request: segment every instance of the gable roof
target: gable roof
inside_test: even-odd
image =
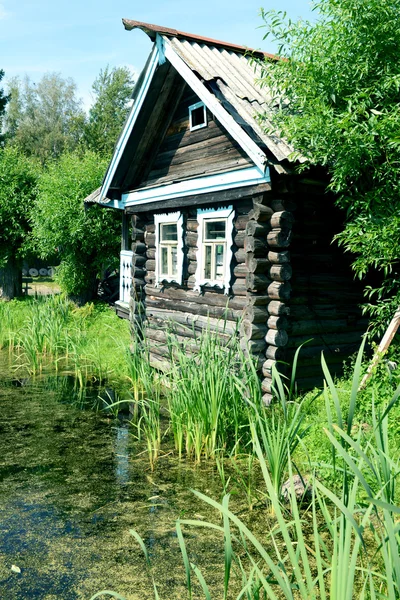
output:
[[[277,60],[276,56],[257,51],[252,51],[244,47],[199,36],[156,25],[124,19],[123,24],[127,30],[142,29],[155,43],[153,50],[134,90],[134,101],[131,113],[116,146],[115,152],[104,180],[99,200],[104,202],[109,189],[118,186],[118,166],[127,143],[135,127],[142,105],[149,90],[158,67],[167,61],[172,65],[249,156],[262,172],[268,163],[273,163],[279,172],[287,170],[283,163],[289,160],[293,149],[282,139],[273,135],[267,135],[257,120],[258,115],[264,113],[272,99],[265,90],[257,86],[255,80],[261,76],[261,69],[253,57],[266,57],[272,60]]]

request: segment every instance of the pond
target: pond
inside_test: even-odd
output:
[[[129,531],[132,527],[139,532],[149,550],[161,599],[187,598],[182,560],[175,530],[175,522],[178,517],[216,519],[216,514],[207,513],[207,506],[196,499],[189,488],[195,488],[219,500],[222,494],[221,482],[212,465],[199,467],[178,460],[168,451],[161,457],[154,472],[150,471],[144,447],[138,444],[126,420],[78,406],[82,400],[68,378],[14,379],[4,367],[0,374],[0,570],[0,598],[7,600],[52,599],[72,600],[86,598],[103,589],[118,591],[128,600],[153,598],[152,586],[141,550]],[[191,529],[186,535],[191,560],[202,569],[210,587],[220,593],[223,582],[223,541],[207,530]],[[262,514],[253,513],[256,520],[262,520]]]

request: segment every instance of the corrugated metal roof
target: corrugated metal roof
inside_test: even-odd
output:
[[[174,50],[187,65],[193,71],[206,83],[224,107],[235,119],[255,142],[268,148],[278,163],[289,160],[293,149],[286,141],[278,136],[265,133],[265,130],[273,130],[272,125],[268,120],[264,120],[261,127],[258,117],[268,109],[273,101],[266,88],[261,88],[255,81],[261,77],[261,67],[254,58],[266,57],[272,60],[279,60],[279,57],[233,44],[183,32],[173,29],[132,20],[123,19],[123,23],[126,29],[131,30],[137,28],[143,30],[153,41],[158,34],[168,41]]]
[[[266,89],[256,85],[256,81],[261,75],[260,65],[249,55],[222,47],[182,38],[165,36],[175,51],[189,67],[199,75],[209,86],[224,107],[237,121],[256,142],[264,144],[273,154],[279,162],[289,159],[293,149],[289,144],[279,137],[266,134],[264,129],[258,122],[259,115],[263,114],[273,101]],[[263,122],[267,129],[272,125],[267,121]]]

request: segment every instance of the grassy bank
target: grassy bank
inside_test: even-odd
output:
[[[128,378],[127,351],[129,347],[129,327],[127,322],[120,319],[105,304],[88,304],[80,308],[62,296],[28,297],[10,302],[0,302],[0,348],[8,351],[10,366],[19,375],[37,375],[43,373],[69,373],[76,377],[77,382],[84,387],[89,381],[100,383],[106,381],[111,384],[120,384]]]

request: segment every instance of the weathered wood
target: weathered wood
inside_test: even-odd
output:
[[[276,212],[272,215],[270,225],[271,223],[271,228],[276,228],[289,229],[292,227],[294,220],[293,214],[290,212],[284,210],[282,211]]]
[[[245,278],[249,271],[246,265],[242,263],[237,265],[236,265],[233,270],[233,273],[236,278]]]
[[[377,365],[388,349],[399,327],[400,323],[400,306],[396,311],[380,343],[374,354],[374,356],[367,370],[367,372],[364,376],[360,384],[359,389],[360,390],[364,389],[373,372],[373,370]]]
[[[268,328],[273,329],[279,330],[282,329],[287,330],[289,326],[289,323],[285,316],[271,316],[268,318],[267,325],[268,323]]]
[[[246,226],[245,232],[246,231],[247,236],[262,237],[260,238],[266,237],[271,229],[269,223],[265,224],[259,223],[254,220],[249,220]]]
[[[258,202],[253,202],[253,209],[249,213],[249,218],[259,222],[265,222],[269,221],[273,213],[274,212],[272,208],[263,204]]]
[[[264,323],[257,323],[251,322],[247,320],[243,320],[241,324],[240,331],[241,335],[247,340],[265,339],[266,334],[268,329]]]
[[[236,188],[217,192],[172,198],[168,200],[168,205],[170,209],[207,205],[212,205],[216,203],[226,203],[236,201],[250,197],[261,189],[267,191],[271,189],[271,185],[266,183],[253,186],[245,186],[241,188]],[[130,206],[126,208],[126,214],[136,213],[140,213],[159,210],[163,207],[164,201],[157,200],[141,205]]]
[[[297,347],[306,342],[308,342],[305,348],[315,346],[321,346],[321,349],[326,349],[326,346],[330,347],[332,351],[336,351],[336,348],[340,348],[343,344],[354,345],[355,350],[358,343],[358,346],[362,342],[363,331],[350,331],[347,333],[343,332],[339,333],[318,334],[301,336],[292,336],[289,338],[288,347]]]
[[[246,296],[248,292],[247,287],[243,279],[237,279],[233,284],[231,290],[232,288],[232,293],[236,296]]]
[[[141,255],[137,254],[134,254],[132,258],[132,260],[133,266],[142,267],[145,265],[146,261],[146,256],[142,254]]]
[[[272,265],[269,260],[265,258],[256,258],[250,251],[247,255],[246,264],[249,272],[257,274],[263,274],[267,275],[269,267]]]
[[[188,247],[197,247],[198,238],[198,234],[195,232],[191,231],[187,231],[185,235],[185,242]]]
[[[133,242],[132,246],[132,250],[134,253],[135,254],[145,254],[146,250],[146,244],[142,242]]]
[[[240,248],[240,249],[233,253],[237,263],[244,263],[246,260],[246,253],[243,248]]]
[[[268,308],[268,313],[275,316],[282,315],[289,315],[290,313],[290,308],[285,304],[279,301],[274,300],[269,303]]]
[[[238,215],[234,221],[234,226],[237,231],[245,230],[247,225],[249,221],[249,216],[250,215],[247,214],[243,215]]]
[[[262,370],[262,374],[266,377],[271,379],[272,377],[272,369],[275,364],[275,368],[276,366],[276,361],[272,359],[268,359],[263,363]]]
[[[267,236],[267,242],[270,247],[276,247],[281,248],[288,247],[290,244],[292,234],[291,230],[272,229]]]
[[[187,248],[187,257],[189,261],[196,262],[197,260],[197,248]]]
[[[146,311],[147,317],[151,316],[160,320],[160,322],[166,323],[170,320],[181,324],[202,328],[207,328],[211,331],[216,331],[224,333],[237,334],[237,324],[234,322],[197,315],[170,310],[166,310],[149,307]]]
[[[285,251],[279,252],[269,251],[267,255],[268,259],[271,263],[282,264],[290,263],[290,255],[289,251]]]
[[[269,329],[265,337],[266,344],[279,347],[283,347],[287,345],[288,341],[288,335],[285,330],[281,330]]]
[[[265,257],[267,250],[267,246],[265,240],[251,236],[246,236],[244,242],[244,248],[246,252],[251,252],[256,257],[261,256]]]
[[[272,265],[268,272],[269,277],[273,280],[282,282],[291,279],[292,275],[292,268],[290,264],[285,264],[281,265]]]
[[[266,350],[265,355],[267,359],[271,359],[273,360],[280,361],[284,360],[286,356],[286,352],[284,347],[278,347],[273,345],[269,345]]]
[[[248,290],[254,292],[259,292],[267,289],[271,282],[271,280],[263,275],[259,275],[252,273],[247,273],[246,278],[246,285]]]
[[[197,262],[192,261],[188,263],[187,269],[187,273],[191,275],[196,273],[197,269]]]
[[[252,354],[256,354],[265,353],[266,343],[264,339],[250,340],[246,340],[245,338],[241,338],[240,343],[241,349]]]
[[[296,203],[289,199],[274,199],[270,201],[270,204],[274,212],[288,211],[292,211],[296,209]]]
[[[227,319],[233,321],[237,321],[241,316],[241,311],[237,311],[233,309],[215,306],[210,306],[203,304],[199,304],[186,301],[180,301],[148,295],[146,296],[146,306],[168,310],[174,310],[189,313],[193,315],[199,315],[206,318],[210,317],[223,321]]]
[[[145,242],[147,247],[152,248],[150,247],[155,247],[156,238],[155,233],[147,233],[146,231],[145,238]]]
[[[246,235],[245,231],[239,231],[234,235],[233,239],[234,243],[237,247],[238,248],[243,248],[244,246],[245,239]]]
[[[135,266],[134,268],[133,266],[133,274],[134,278],[139,279],[144,279],[144,278],[146,274],[146,270]]]
[[[217,306],[223,308],[221,309],[230,308],[240,310],[247,305],[246,298],[234,298],[227,296],[221,292],[214,291],[206,291],[201,293],[183,289],[172,284],[166,284],[165,286],[158,288],[146,286],[146,293],[154,297],[165,298],[173,300],[193,302],[199,304],[203,304],[210,307]]]
[[[264,395],[267,395],[272,397],[273,392],[272,379],[266,378],[262,381],[261,388],[264,393]]]
[[[155,255],[156,253],[155,248],[148,248],[146,254],[148,259],[155,259]]]
[[[148,259],[145,264],[145,269],[146,267],[147,271],[151,271],[155,272],[156,266],[155,260],[153,259]]]
[[[268,287],[268,294],[271,300],[287,300],[290,298],[291,288],[290,284],[286,282],[283,283],[279,282],[272,282]]]
[[[145,231],[136,227],[132,227],[131,231],[132,241],[139,241],[143,242],[144,240],[145,235]]]
[[[268,316],[266,306],[255,306],[250,305],[245,308],[243,314],[243,318],[248,321],[254,323],[262,323],[266,324]]]
[[[262,397],[262,402],[264,405],[264,406],[268,407],[272,404],[274,400],[274,396],[270,393],[264,393]]]
[[[189,219],[187,219],[186,226],[186,230],[188,231],[197,233],[198,228],[198,224],[197,220]]]
[[[155,233],[155,224],[154,222],[150,222],[145,225],[145,229],[146,233]]]

